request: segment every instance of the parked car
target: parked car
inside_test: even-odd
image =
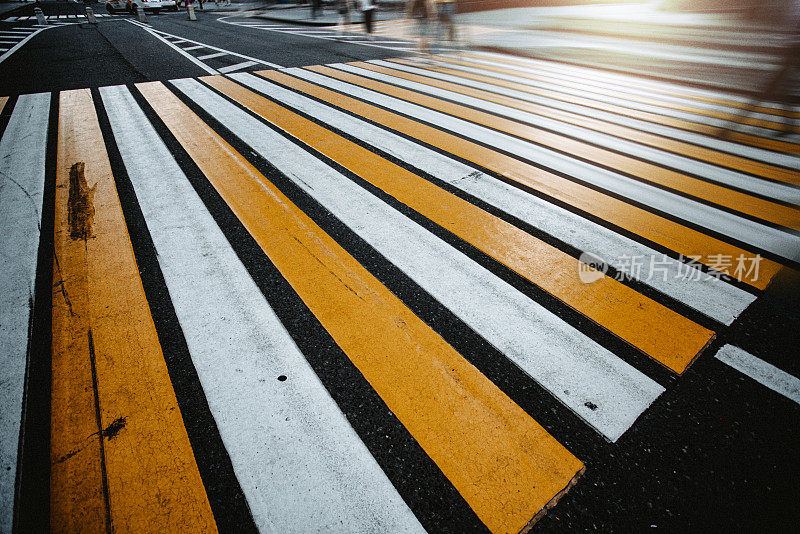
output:
[[[107,12],[112,13],[123,12],[134,13],[138,4],[144,11],[149,11],[157,13],[164,9],[177,9],[175,0],[106,0],[105,4]]]

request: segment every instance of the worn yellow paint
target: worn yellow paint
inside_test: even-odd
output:
[[[716,165],[782,182],[800,185],[800,170],[787,169],[682,141],[605,121],[587,116],[554,108],[480,89],[393,69],[386,69],[381,71],[394,76],[492,102],[614,136]],[[429,67],[429,65],[420,65],[412,61],[397,59],[395,62],[418,67]],[[376,70],[381,67],[364,62],[361,67]]]
[[[170,531],[178,525],[185,532],[216,532],[215,523],[175,397],[140,278],[89,89],[61,92],[59,109],[54,241],[51,450],[51,524],[54,532],[121,532]],[[70,178],[70,169],[78,162],[85,164],[85,182]],[[118,427],[116,435],[103,438],[103,429]],[[107,482],[107,503],[104,495],[103,468]],[[72,171],[80,179],[81,164]]]
[[[485,75],[471,73],[452,68],[425,65],[420,63],[414,65],[423,68],[428,68],[434,71],[510,88],[524,92],[617,114],[654,123],[712,136],[720,135],[721,130],[717,127],[655,113],[633,109],[588,98],[572,95],[554,90],[538,88],[533,86],[509,81]],[[766,149],[791,153],[800,153],[800,145],[785,141],[765,138],[754,135],[728,130],[726,139],[748,145]],[[483,69],[484,65],[455,60],[449,57],[436,58],[440,62]]]
[[[756,257],[752,253],[622,201],[487,148],[410,119],[347,96],[304,81],[279,71],[257,71],[259,75],[320,99],[333,105],[349,111],[496,172],[515,182],[539,191],[550,197],[605,220],[615,225],[685,256],[700,256],[700,262],[708,262],[709,255],[720,254],[748,258]],[[764,289],[772,278],[782,267],[779,263],[762,258],[758,275],[744,276],[742,281],[758,289]],[[723,271],[733,276],[732,269],[728,268]]]
[[[694,178],[675,171],[532,126],[400,87],[324,66],[319,72],[335,78],[420,105],[543,145],[636,177],[641,180],[665,187],[779,225],[791,228],[800,227],[800,211],[794,208],[759,198],[715,184]],[[373,65],[372,69],[384,69]],[[366,64],[356,63],[359,67]]]
[[[747,102],[738,101],[720,97],[713,97],[681,91],[678,86],[668,87],[661,87],[653,84],[639,83],[637,79],[631,76],[625,79],[624,84],[646,90],[650,92],[669,96],[721,105],[741,109],[750,109],[757,112],[785,117],[800,117],[800,113],[769,107],[756,105],[752,106]],[[548,71],[560,74],[575,76],[585,75],[591,77],[588,71],[582,73],[565,71],[560,65],[540,62],[534,66],[521,59],[511,56],[492,56],[492,62],[504,63],[534,69],[538,71]],[[471,57],[477,59],[487,59],[476,54],[462,52],[461,57]],[[621,83],[611,80],[604,80],[595,76],[595,81],[615,84]]]
[[[695,357],[714,336],[712,332],[611,278],[606,276],[591,284],[582,283],[578,275],[578,263],[575,258],[521,230],[507,222],[448,192],[360,146],[222,77],[204,77],[204,81],[301,141],[350,170],[403,203],[507,266],[557,298],[677,373],[682,373]]]
[[[583,469],[583,465],[528,415],[420,319],[238,153],[158,81],[136,86],[306,305],[485,524],[494,532],[518,532],[541,510],[569,486]]]
[[[0,113],[3,110],[7,102],[9,97],[0,97]]]

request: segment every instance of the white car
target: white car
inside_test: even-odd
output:
[[[106,0],[106,10],[110,13],[122,12],[135,13],[136,5],[140,6],[143,10],[158,13],[162,9],[169,9],[176,10],[176,0]]]

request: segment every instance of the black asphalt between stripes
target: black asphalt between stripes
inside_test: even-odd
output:
[[[362,116],[347,109],[338,107],[335,102],[331,102],[297,91],[300,94],[378,127],[388,130],[395,134],[497,179],[507,184],[569,211],[599,225],[607,228],[632,240],[643,244],[658,252],[676,260],[683,261],[688,258],[681,258],[680,254],[662,245],[652,241],[624,228],[618,226],[611,222],[589,213],[531,187],[511,179],[490,168],[481,166],[475,163],[448,152],[440,148]],[[738,288],[758,296],[762,292],[738,280],[729,277],[721,274],[722,279]],[[341,94],[414,121],[424,123],[413,117],[409,117],[378,105],[373,102],[359,98],[355,95],[338,92]],[[478,145],[486,146],[453,130],[446,133]],[[712,271],[703,264],[693,265],[706,274]],[[503,152],[494,147],[487,146],[491,150],[514,157],[513,154]],[[542,169],[565,178],[570,177],[559,172]],[[439,129],[435,124],[425,123],[434,128]],[[334,92],[339,91],[325,87]],[[307,82],[313,85],[318,85],[313,82]],[[624,201],[628,202],[623,197],[619,197]],[[290,87],[286,86],[287,89],[294,90]],[[542,167],[530,162],[537,167]],[[594,188],[600,192],[604,191]]]
[[[196,461],[219,531],[223,533],[235,534],[258,532],[204,393],[173,305],[158,260],[156,250],[115,140],[98,89],[93,89],[92,94],[128,231],[145,293],[172,384]]]
[[[487,532],[485,527],[451,484],[394,415],[347,356],[338,346],[269,259],[200,170],[137,90],[133,89],[132,94],[184,172],[238,256],[269,303],[334,400],[401,496],[424,527],[431,532]],[[250,148],[240,142],[187,98],[181,99],[238,151],[316,222],[330,214],[317,205],[287,179],[262,159],[254,157]],[[180,97],[184,96],[178,91],[174,91]]]
[[[14,508],[13,532],[21,534],[50,531],[50,461],[52,345],[52,309],[56,173],[57,169],[58,94],[51,96],[46,153],[42,211],[33,305],[31,316],[18,455]]]
[[[564,178],[662,217],[720,240],[760,255],[782,264],[800,269],[800,262],[794,262],[753,245],[738,240],[732,237],[704,227],[697,223],[691,222],[657,208],[629,198],[622,194],[605,189],[599,185],[547,166],[541,163],[470,137],[462,133],[447,129],[437,124],[434,119],[424,120],[387,108],[371,102],[372,104],[397,114],[448,133],[535,167]],[[551,148],[537,143],[526,138],[500,131],[445,112],[438,109],[415,103],[410,103],[467,122],[478,127],[485,128],[493,132],[501,133],[554,152],[560,152]],[[602,166],[596,162],[583,158],[576,154],[561,152],[573,160],[579,160],[601,169],[607,169],[638,181],[644,181],[612,168]],[[682,197],[695,200],[705,204],[712,204],[656,184],[650,184],[659,189],[667,190]],[[405,99],[391,95],[386,95],[378,90],[373,92],[408,103]],[[714,205],[722,210],[751,219],[730,209]],[[757,219],[753,219],[762,224],[777,228],[784,228]],[[327,88],[337,92],[342,92],[335,89]],[[357,86],[363,89],[374,90]]]
[[[772,198],[709,178],[704,175],[686,171],[666,164],[653,161],[642,155],[628,153],[620,149],[611,148],[595,142],[523,119],[514,117],[513,112],[517,109],[503,104],[496,104],[507,106],[509,111],[505,114],[478,107],[474,104],[467,104],[454,99],[440,97],[423,90],[421,93],[441,101],[488,114],[494,117],[512,121],[569,139],[580,142],[607,152],[649,164],[661,169],[672,171],[691,178],[778,204],[792,207],[792,203]],[[634,180],[716,208],[770,227],[782,229],[782,226],[693,195],[643,178],[609,165],[602,164],[591,159],[534,140],[526,137],[494,128],[490,126],[485,127],[527,142],[553,152],[562,154],[574,159],[608,170]],[[658,150],[686,159],[692,160],[728,171],[729,168],[671,151],[658,148]],[[416,91],[400,85],[401,78],[397,83],[381,80],[377,80],[397,87],[401,89]],[[750,176],[757,180],[764,180],[761,176],[736,170],[735,172]],[[606,132],[595,132],[602,135],[607,135],[625,139]],[[574,125],[564,122],[564,127],[573,127]],[[652,148],[647,145],[641,145],[643,149]],[[467,90],[472,89],[468,86],[462,86]],[[525,112],[534,115],[539,115],[533,112]]]
[[[586,474],[535,527],[536,532],[594,531],[637,532],[655,527],[669,531],[725,531],[754,529],[776,532],[789,531],[800,517],[796,504],[800,491],[795,482],[800,472],[800,458],[792,454],[800,435],[800,407],[712,358],[722,341],[716,341],[682,376],[669,383],[668,388],[618,441],[611,445],[596,434],[434,300],[420,290],[400,272],[281,175],[267,174],[291,199],[459,351],[588,466]],[[175,93],[263,173],[270,167],[194,103],[177,91]],[[443,523],[422,522],[431,532],[458,530]],[[768,516],[750,512],[754,509],[764,510]],[[393,482],[398,485],[389,470],[381,463]],[[417,506],[407,499],[413,510],[419,515]],[[327,387],[331,387],[321,372],[317,370]],[[357,430],[375,455],[364,434]]]

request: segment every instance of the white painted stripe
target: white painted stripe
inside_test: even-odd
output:
[[[205,60],[228,55],[226,52],[218,52],[214,53],[201,56],[197,56],[199,57],[197,59],[201,60]]]
[[[50,97],[49,93],[19,96],[0,144],[0,252],[0,360],[0,444],[0,532],[11,532],[14,501],[21,414],[27,356],[30,313],[33,301],[42,207]]]
[[[67,17],[67,15],[58,15],[57,19],[66,19]]]
[[[0,63],[1,63],[13,54],[38,33],[45,30],[47,28],[42,28],[33,32],[35,33],[30,34],[22,40],[17,44],[7,51],[0,55]]]
[[[8,30],[0,31],[0,36],[9,37],[22,37],[30,34],[36,30],[31,29],[30,31]]]
[[[227,54],[241,58],[245,60],[252,61],[277,69],[284,68],[280,65],[259,59],[220,48],[200,42],[184,38],[158,30],[154,30],[143,24],[130,19],[125,19],[132,23],[156,33],[161,36],[168,38],[180,38],[182,43],[191,43],[197,45],[201,45],[209,49],[227,53]]]
[[[16,20],[17,20],[18,17],[11,16],[13,17],[10,17],[3,19],[5,22],[12,22]]]
[[[795,402],[800,404],[800,379],[789,374],[747,352],[740,348],[732,345],[725,345],[716,353],[716,358],[763,385]]]
[[[181,39],[176,40],[170,39],[169,40],[172,44],[179,45],[185,44],[191,42]]]
[[[137,24],[130,19],[125,19],[127,21],[140,27],[154,37],[167,45],[181,55],[208,73],[213,74],[219,74],[218,71],[208,66],[190,54],[186,52],[181,48],[163,37],[148,27],[144,25]]]
[[[470,167],[381,128],[247,73],[236,73],[232,78],[274,99],[299,110],[384,151],[482,200],[583,251],[589,252],[620,268],[625,258],[642,258],[642,282],[722,323],[730,324],[756,297],[714,277],[707,276],[646,246],[569,211],[484,174]]]
[[[419,92],[451,100],[458,103],[502,116],[517,121],[526,122],[534,126],[548,129],[615,151],[662,165],[683,172],[690,173],[721,184],[735,187],[783,201],[800,204],[800,189],[783,184],[756,179],[751,176],[728,169],[633,142],[590,129],[538,115],[496,103],[392,76],[387,75],[356,67],[350,67],[351,71],[360,75],[387,82]],[[397,64],[379,60],[369,62],[392,69]],[[403,69],[424,75],[422,69]]]
[[[8,50],[9,49],[4,48],[0,48],[0,52],[4,52]]]
[[[251,61],[247,61],[236,64],[223,67],[218,69],[220,73],[228,73],[247,68],[253,66],[258,65],[258,63]]]
[[[664,389],[656,383],[464,255],[301,148],[195,80],[185,79],[173,83],[311,196],[446,307],[518,365],[535,380],[608,439],[615,442]],[[597,404],[597,410],[587,408],[586,402]]]
[[[652,105],[640,103],[627,99],[603,95],[584,90],[574,89],[551,83],[538,81],[519,76],[487,71],[481,69],[452,64],[446,64],[450,68],[466,72],[481,74],[538,88],[551,90],[566,95],[591,99],[596,101],[615,105],[630,109],[649,112],[711,126],[720,127],[727,125],[726,119],[714,118]],[[771,135],[772,130],[761,128],[751,127],[753,131],[763,136]],[[478,62],[491,65],[491,63],[478,60]]]
[[[789,259],[800,259],[800,237],[732,214],[649,185],[633,180],[622,175],[593,165],[476,124],[347,83],[342,82],[303,69],[293,68],[287,72],[320,84],[369,101],[470,138],[507,152],[559,171],[646,205],[653,207],[704,227]],[[347,70],[349,66],[340,64],[330,66]]]
[[[256,523],[262,532],[423,532],[422,528],[326,390],[257,287],[190,184],[126,88],[120,86],[100,89],[114,134],[159,257],[159,263],[207,399]],[[277,376],[285,375],[289,379],[279,383]]]
[[[186,51],[201,49],[205,47],[201,45],[195,45],[190,47],[182,48]]]
[[[18,21],[24,21],[29,19],[31,17],[29,16],[22,16],[18,18]]]
[[[638,90],[633,87],[583,79],[570,75],[557,73],[550,70],[537,70],[533,68],[528,68],[512,64],[498,64],[475,59],[471,60],[484,64],[498,66],[522,73],[544,76],[557,81],[551,83],[568,82],[578,82],[589,92],[601,94],[596,89],[607,89],[625,94],[644,96],[653,99],[663,101],[665,106],[669,103],[693,106],[700,109],[725,112],[735,112],[737,108],[715,103],[693,100],[642,90]],[[763,113],[753,113],[751,116],[768,120],[775,120],[775,116]]]
[[[394,68],[416,72],[434,78],[484,90],[561,110],[579,114],[663,136],[764,162],[791,168],[800,165],[800,158],[789,154],[784,154],[732,142],[676,128],[627,117],[577,104],[562,101],[472,80],[448,74],[439,73],[422,69],[418,71],[413,67],[392,63]],[[448,66],[447,63],[434,62],[435,65]]]

